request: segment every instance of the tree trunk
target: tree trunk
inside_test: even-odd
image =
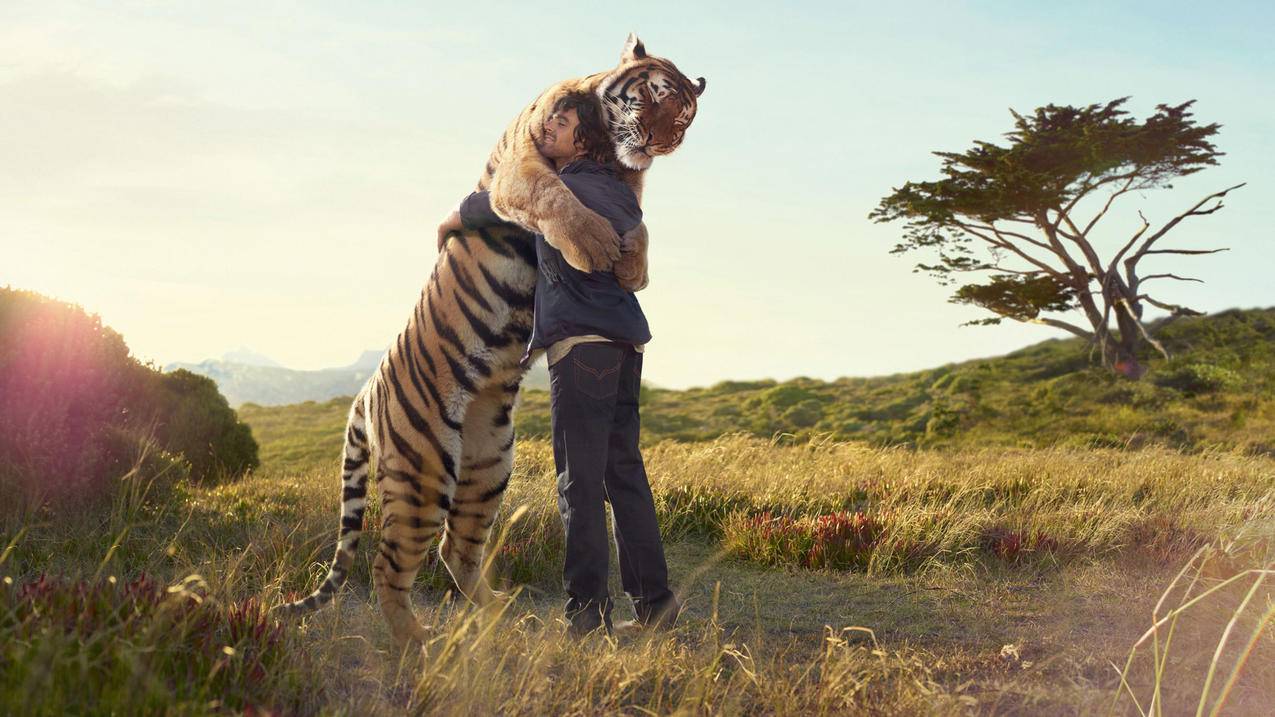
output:
[[[1135,349],[1140,336],[1135,325],[1130,332],[1120,319],[1127,318],[1117,307],[1115,311],[1119,328],[1119,337],[1113,336],[1103,312],[1098,307],[1089,293],[1083,290],[1077,292],[1078,303],[1093,329],[1094,341],[1101,343],[1104,367],[1136,380],[1145,373],[1145,368],[1140,365],[1136,358]],[[1111,296],[1111,289],[1104,287],[1103,297],[1108,306],[1114,306],[1115,299]]]
[[[1113,307],[1120,336],[1117,345],[1117,356],[1112,368],[1127,378],[1138,380],[1145,374],[1146,368],[1137,360],[1136,351],[1143,338],[1142,329],[1139,323],[1142,315],[1142,307],[1133,294],[1118,276],[1113,276],[1112,286],[1106,288],[1104,292],[1106,301]]]

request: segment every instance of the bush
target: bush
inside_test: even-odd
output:
[[[223,471],[233,476],[258,465],[256,443],[210,380],[181,371],[167,376],[131,358],[123,337],[77,306],[7,287],[0,289],[0,478],[29,504],[99,497],[110,492],[114,479],[131,467],[124,458],[152,436],[161,448],[190,462],[192,476],[202,479]]]
[[[817,400],[811,399],[806,399],[797,404],[790,407],[781,414],[780,421],[787,428],[808,428],[817,424],[823,417],[823,404]]]
[[[798,385],[784,384],[770,389],[764,392],[761,397],[764,404],[778,410],[785,409],[807,401],[818,400],[817,394]]]
[[[1202,363],[1192,363],[1179,366],[1157,376],[1155,380],[1156,385],[1177,389],[1189,396],[1211,393],[1226,389],[1237,388],[1242,384],[1243,379],[1235,371],[1215,365]]]
[[[168,374],[159,374],[149,388],[148,396],[155,412],[157,441],[168,450],[184,455],[191,465],[191,476],[197,480],[207,480],[223,472],[236,476],[258,466],[257,445],[248,426],[240,421],[212,379],[180,369]]]
[[[5,289],[0,291],[0,458],[8,478],[25,494],[68,495],[91,491],[93,484],[111,458],[107,454],[103,428],[123,422],[126,397],[134,391],[138,376],[121,336],[73,305],[50,300],[33,293]]]

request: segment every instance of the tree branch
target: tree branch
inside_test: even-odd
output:
[[[1022,276],[1038,276],[1044,274],[1045,272],[1038,270],[1017,270],[1003,267],[998,264],[993,265],[994,270],[998,272]]]
[[[1050,275],[1060,278],[1064,278],[1063,274],[1044,262],[1026,253],[1018,247],[1007,241],[999,240],[981,233],[964,224],[956,224],[960,229],[994,246],[1011,252]]]
[[[1078,229],[1072,221],[1069,215],[1063,215],[1062,218],[1075,234],[1059,231],[1077,246],[1085,257],[1095,275],[1101,278],[1103,271],[1101,261],[1085,236],[1085,234]]]
[[[1138,213],[1144,224],[1116,254],[1111,261],[1107,271],[1108,275],[1115,270],[1116,265],[1120,260],[1134,245],[1150,225],[1140,209]]]
[[[1087,339],[1093,339],[1093,334],[1077,326],[1061,320],[1041,317],[1031,319],[1023,320],[1026,323],[1044,325],[1065,330],[1079,337]]]
[[[1087,273],[1067,252],[1057,237],[1057,227],[1049,221],[1045,210],[1041,210],[1039,218],[1042,229],[1045,233],[1054,252],[1063,262],[1076,281],[1076,288],[1081,289],[1081,278],[1087,286],[1089,277]]]
[[[984,231],[989,231],[995,234],[1001,241],[1006,242],[1005,236],[1017,238],[1048,251],[1053,252],[1052,248],[1047,244],[1039,240],[1020,233],[1003,230],[993,225],[971,224],[962,223],[961,225],[975,228]]]
[[[1204,281],[1197,278],[1187,277],[1183,277],[1170,273],[1162,273],[1158,274],[1153,274],[1140,278],[1140,282],[1144,282],[1152,279],[1161,278],[1168,278],[1177,280],[1201,283],[1205,283]]]
[[[1066,206],[1062,208],[1061,213],[1065,214],[1069,214],[1083,197],[1087,196],[1092,191],[1107,184],[1125,179],[1129,180],[1127,184],[1131,185],[1139,176],[1139,170],[1136,168],[1125,174],[1109,176],[1091,184],[1086,180],[1083,186],[1079,188],[1076,195]]]
[[[1129,317],[1137,327],[1143,339],[1156,349],[1166,360],[1170,358],[1169,354],[1161,344],[1148,333],[1128,300],[1122,297],[1116,301],[1125,311]]]
[[[1205,313],[1184,306],[1176,305],[1158,301],[1145,294],[1137,296],[1138,300],[1146,302],[1164,310],[1170,311],[1173,316],[1200,316]]]
[[[1221,199],[1231,191],[1243,187],[1247,183],[1241,183],[1204,197],[1188,210],[1170,220],[1166,225],[1144,240],[1140,248],[1127,260],[1135,263],[1143,256],[1151,252],[1149,247],[1156,241],[1187,217],[1213,213],[1222,207]],[[1199,211],[1200,207],[1214,199],[1218,199],[1218,205],[1206,211]]]
[[[1083,231],[1080,232],[1080,236],[1087,237],[1088,233],[1107,212],[1116,198],[1129,191],[1131,186],[1136,176],[1130,175],[1125,185],[1111,195],[1096,216],[1087,223]]]
[[[1144,251],[1143,255],[1156,254],[1173,254],[1196,255],[1212,254],[1231,250],[1225,247],[1216,249],[1208,250],[1167,249]]]

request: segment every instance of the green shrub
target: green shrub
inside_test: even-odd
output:
[[[1189,396],[1211,393],[1226,389],[1238,388],[1243,382],[1242,377],[1233,370],[1210,364],[1200,363],[1191,363],[1178,366],[1158,375],[1154,380],[1157,385],[1176,389]]]
[[[713,393],[722,394],[734,393],[772,387],[777,383],[773,380],[747,381],[734,381],[729,380],[719,382],[708,389]]]
[[[818,423],[823,417],[823,406],[820,401],[812,399],[806,399],[797,404],[790,407],[781,414],[780,421],[786,428],[809,428]]]
[[[90,500],[110,494],[116,478],[132,466],[128,459],[142,443],[154,439],[159,448],[182,457],[191,465],[191,475],[200,479],[219,474],[237,475],[257,465],[257,446],[247,425],[240,423],[212,381],[182,371],[168,376],[134,360],[120,335],[77,306],[29,292],[0,287],[0,473],[8,493],[17,493],[29,507],[48,501]]]
[[[0,462],[19,493],[39,499],[98,493],[104,468],[113,460],[108,456],[104,428],[124,422],[127,397],[135,390],[139,375],[120,335],[73,305],[44,298],[37,293],[0,289]]]
[[[180,369],[171,373],[158,375],[149,387],[149,398],[155,412],[157,439],[166,449],[184,455],[191,465],[191,476],[197,480],[208,480],[224,472],[230,475],[238,475],[259,466],[257,445],[248,426],[240,421],[212,379]]]
[[[817,395],[811,391],[796,385],[788,384],[783,384],[765,391],[762,395],[762,403],[775,409],[782,410],[806,401],[817,400]]]

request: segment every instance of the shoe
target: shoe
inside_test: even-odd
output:
[[[610,604],[594,605],[581,609],[572,609],[567,611],[566,617],[568,624],[568,634],[572,639],[580,640],[596,632],[605,630],[605,634],[610,635],[613,631],[613,625],[610,616]]]
[[[575,623],[569,623],[567,633],[570,638],[578,642],[586,639],[593,635],[601,633],[601,634],[610,635],[614,634],[614,628],[609,622],[592,625],[583,625]]]
[[[638,634],[647,629],[647,626],[636,620],[624,620],[614,624],[614,634],[618,637],[630,637]]]
[[[675,598],[670,596],[659,609],[648,612],[639,609],[636,622],[645,628],[664,630],[672,629],[682,608],[682,604]]]

